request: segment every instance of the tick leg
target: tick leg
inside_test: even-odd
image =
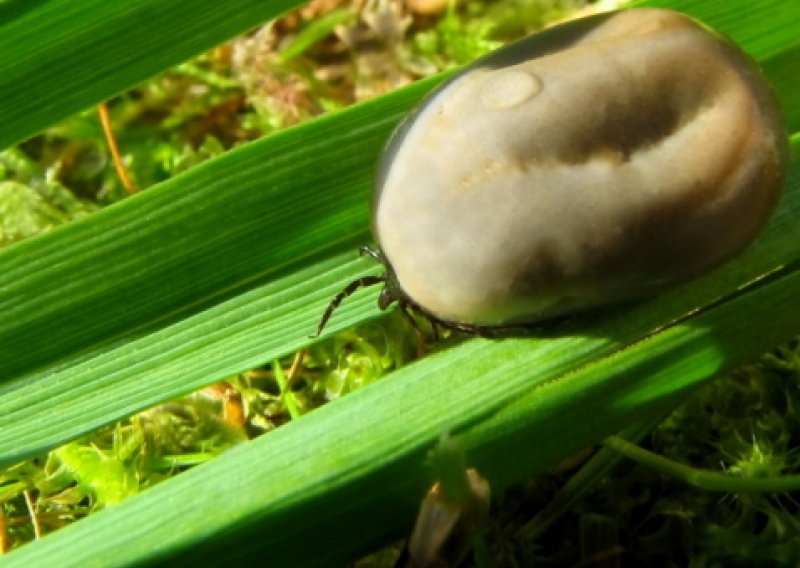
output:
[[[368,256],[377,262],[385,267],[388,266],[388,262],[382,251],[380,249],[372,247],[368,245],[362,245],[359,249],[360,256]]]
[[[425,355],[425,339],[421,329],[419,326],[417,321],[414,317],[412,307],[405,303],[404,302],[401,306],[402,313],[408,321],[414,330],[417,338],[417,354],[419,358]]]
[[[439,323],[434,320],[429,320],[430,325],[433,338],[434,342],[439,342],[441,338],[439,327]]]
[[[468,333],[472,333],[484,338],[489,338],[489,339],[497,337],[497,330],[491,328],[480,326],[468,326],[465,329]]]
[[[425,312],[423,313],[437,334],[437,326],[445,329],[449,329],[463,334],[472,335],[477,335],[486,338],[493,338],[497,336],[498,328],[472,324],[468,324],[452,322],[440,319]]]
[[[360,288],[374,285],[386,282],[386,276],[363,276],[351,282],[340,292],[332,299],[325,311],[318,325],[316,334],[310,337],[314,338],[319,336],[334,311],[346,297],[351,295]]]

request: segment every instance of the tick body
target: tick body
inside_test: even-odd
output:
[[[437,88],[396,130],[384,153],[374,194],[373,230],[391,270],[389,275],[408,302],[440,321],[483,328],[530,323],[604,305],[650,296],[720,265],[750,243],[768,219],[778,199],[788,156],[787,138],[776,101],[757,66],[733,44],[679,13],[656,9],[635,9],[576,20],[521,40],[480,59]]]

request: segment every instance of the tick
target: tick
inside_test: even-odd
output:
[[[557,26],[497,50],[465,68],[433,91],[394,132],[382,157],[373,196],[373,232],[381,249],[362,249],[386,267],[385,275],[360,277],[335,297],[322,317],[318,334],[341,301],[360,287],[381,284],[380,309],[397,301],[406,314],[417,310],[436,324],[479,333],[506,326],[525,325],[598,307],[648,297],[711,270],[737,254],[753,240],[770,217],[778,199],[788,160],[787,136],[777,102],[757,65],[733,43],[684,15],[663,9],[634,9],[589,17]]]

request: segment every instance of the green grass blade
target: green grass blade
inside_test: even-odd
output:
[[[183,309],[196,310],[229,294],[275,277],[275,273],[334,246],[350,246],[366,237],[368,218],[368,185],[381,143],[425,86],[421,85],[384,103],[373,103],[287,131],[236,150],[82,220],[0,252],[0,309],[5,316],[0,323],[0,375],[5,378],[89,347],[106,338],[136,328]]]
[[[109,98],[156,74],[288,10],[304,2],[300,0],[225,0],[113,0],[4,0],[0,5],[0,122],[0,149],[21,141],[55,122]]]
[[[591,341],[602,344],[610,329],[607,323],[595,329],[597,338],[564,337],[537,341],[522,339],[499,341],[475,340],[407,367],[382,382],[337,401],[225,455],[11,554],[8,566],[82,566],[91,561],[107,567],[152,562],[223,567],[257,557],[270,565],[337,565],[407,527],[429,480],[425,457],[443,430],[457,435],[466,449],[469,464],[478,468],[496,491],[527,475],[542,471],[557,461],[615,431],[674,405],[700,382],[795,334],[800,313],[800,271],[797,266],[768,282],[606,358],[593,361],[563,375],[558,362]],[[751,329],[765,330],[755,338]]]
[[[331,250],[351,250],[368,238],[368,185],[379,148],[395,123],[427,86],[422,83],[388,101],[376,102],[253,143],[90,217],[0,252],[0,344],[0,463],[12,462],[114,419],[274,358],[307,343],[325,304],[345,281],[369,266],[367,262],[342,264]],[[356,320],[347,315],[360,304],[349,301],[330,331]],[[50,418],[57,407],[63,413],[56,424]],[[361,318],[376,311],[361,304]]]

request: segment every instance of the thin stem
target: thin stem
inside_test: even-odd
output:
[[[42,538],[42,532],[40,524],[36,514],[34,501],[30,490],[25,490],[23,493],[25,502],[29,512],[29,516],[34,532],[35,539],[38,540]]]
[[[129,173],[122,160],[114,133],[112,127],[110,117],[106,103],[103,102],[98,105],[98,112],[105,136],[114,164],[117,173],[124,187],[129,194],[133,194],[138,192],[138,190],[131,180]]]
[[[301,413],[298,406],[294,394],[289,387],[289,381],[288,381],[279,360],[274,360],[272,366],[280,391],[288,412],[292,419],[297,419],[301,417]]]
[[[215,457],[212,453],[191,453],[190,454],[172,455],[168,455],[151,458],[148,462],[148,467],[157,470],[168,470],[176,468],[194,466],[209,461]]]
[[[8,535],[6,519],[2,506],[0,506],[0,555],[6,554],[10,548],[9,536]]]
[[[295,379],[299,373],[300,367],[305,357],[306,353],[306,349],[302,349],[296,353],[291,366],[288,373],[287,378],[287,385],[290,389]]]
[[[603,441],[603,445],[637,462],[650,468],[681,480],[690,485],[707,490],[737,493],[747,493],[751,492],[766,493],[780,493],[800,490],[800,475],[791,475],[775,477],[754,478],[734,477],[728,474],[696,469],[648,451],[617,436],[610,436]]]

